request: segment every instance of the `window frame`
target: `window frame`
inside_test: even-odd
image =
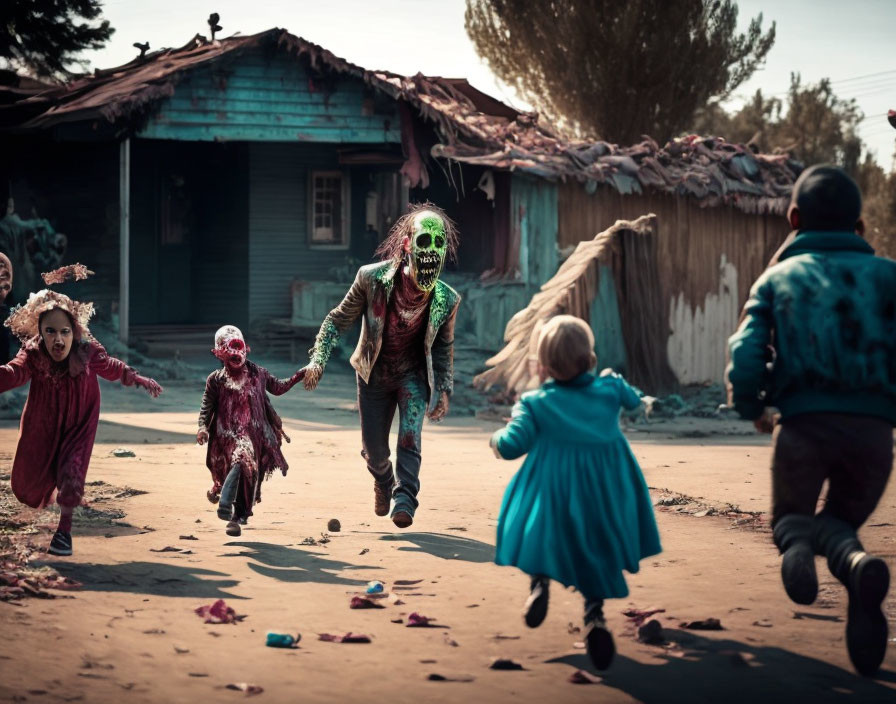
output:
[[[308,170],[307,202],[308,206],[307,227],[307,246],[313,250],[349,250],[351,245],[350,210],[350,175],[344,170],[322,169]],[[316,199],[315,182],[318,177],[330,178],[339,177],[341,185],[341,203],[340,214],[342,225],[339,242],[318,242],[314,241]]]

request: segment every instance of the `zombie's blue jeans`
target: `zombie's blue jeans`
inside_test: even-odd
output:
[[[424,372],[419,371],[393,379],[375,369],[368,384],[358,377],[358,398],[362,437],[362,455],[366,461],[368,470],[379,484],[393,486],[392,493],[393,501],[392,514],[399,510],[408,512],[412,517],[418,504],[417,497],[420,485],[419,476],[421,461],[421,432],[428,399],[428,386]],[[399,415],[398,441],[394,471],[390,458],[389,434],[397,408]]]

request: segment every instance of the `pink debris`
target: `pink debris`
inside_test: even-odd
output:
[[[628,609],[622,613],[637,627],[640,627],[648,619],[652,616],[658,613],[664,613],[665,609],[659,608],[661,609],[651,609],[647,610],[635,609]]]
[[[229,607],[222,598],[210,605],[206,605],[198,607],[194,610],[196,614],[203,618],[206,623],[213,623],[217,624],[232,623],[242,620],[246,616],[237,615],[233,608]]]
[[[383,604],[378,603],[371,599],[365,597],[355,596],[351,598],[350,607],[352,609],[380,609],[385,608]]]

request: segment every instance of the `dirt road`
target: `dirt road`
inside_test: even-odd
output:
[[[581,597],[554,584],[547,622],[537,630],[526,629],[519,613],[529,585],[521,572],[492,564],[495,525],[502,492],[519,463],[494,460],[486,444],[495,424],[455,418],[424,430],[421,504],[414,527],[401,532],[372,512],[372,484],[362,465],[350,377],[333,374],[312,397],[297,391],[276,401],[293,442],[285,448],[291,471],[266,483],[256,515],[239,538],[229,538],[204,495],[209,483],[202,450],[193,442],[199,391],[190,385],[171,389],[155,404],[133,391],[104,386],[104,411],[88,480],[96,502],[75,521],[74,556],[42,561],[85,586],[54,599],[0,602],[0,701],[166,702],[237,701],[248,695],[225,686],[242,682],[261,687],[258,702],[544,702],[776,701],[851,702],[896,701],[896,642],[892,645],[880,677],[874,682],[853,675],[844,647],[845,593],[818,561],[822,595],[812,608],[789,603],[778,580],[779,561],[762,517],[769,504],[768,440],[754,436],[669,439],[655,433],[634,432],[629,436],[655,496],[664,552],[629,578],[630,598],[608,603],[607,613],[619,650],[614,665],[597,684],[572,684],[568,676],[589,664],[580,646]],[[863,534],[867,546],[896,566],[896,490],[893,484]],[[659,609],[665,644],[648,645],[639,642],[626,609]],[[193,609],[221,598],[246,618],[235,624],[205,624]],[[381,580],[390,596],[382,609],[350,610],[349,601],[371,580]],[[15,423],[0,425],[0,474],[6,474],[16,437]],[[297,649],[265,648],[267,631],[303,635]],[[371,643],[323,643],[317,634],[368,634]],[[724,631],[687,630],[681,623],[717,617]],[[436,619],[437,628],[407,628],[412,611]],[[488,667],[495,658],[510,658],[526,669],[502,672]],[[887,604],[892,636],[896,636],[896,601]],[[113,457],[118,447],[133,449],[135,457]],[[330,518],[340,520],[341,532],[326,529]]]

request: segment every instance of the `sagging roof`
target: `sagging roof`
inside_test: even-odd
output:
[[[745,146],[727,143],[724,139],[691,137],[670,142],[661,148],[651,138],[628,148],[607,143],[565,140],[539,121],[536,114],[517,111],[471,86],[466,80],[417,75],[409,77],[385,71],[371,71],[351,63],[306,40],[276,28],[255,35],[210,41],[199,34],[183,47],[153,52],[117,68],[97,71],[61,87],[48,89],[0,109],[0,124],[35,131],[68,122],[103,119],[127,132],[174,91],[178,81],[196,67],[260,47],[304,58],[313,70],[356,77],[395,100],[404,101],[434,125],[439,141],[432,149],[432,156],[502,170],[514,170],[549,179],[576,179],[591,188],[603,183],[624,194],[654,190],[692,197],[705,206],[728,204],[750,213],[784,213],[801,166],[786,155],[755,154]]]

